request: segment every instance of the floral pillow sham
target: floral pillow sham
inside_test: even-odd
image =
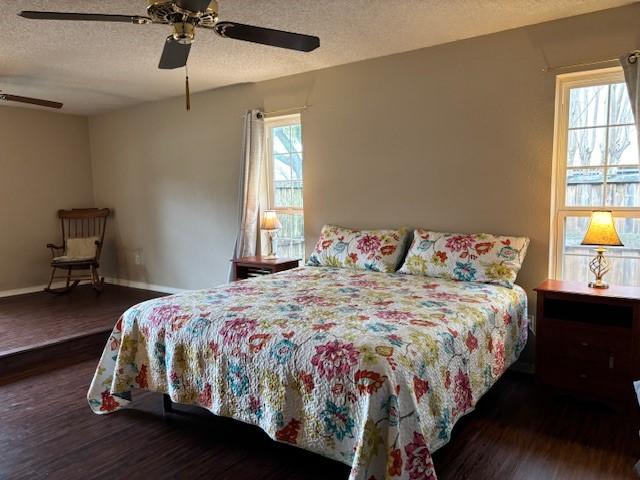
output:
[[[414,239],[404,262],[399,271],[401,273],[466,281],[471,281],[495,284],[512,288],[525,256],[530,239],[523,237],[512,237],[487,234],[463,234],[434,232],[418,228],[414,233]]]
[[[354,230],[332,225],[326,225],[322,228],[320,237],[312,253],[307,262],[308,266],[323,266],[343,268],[350,268],[387,273],[395,272],[401,262],[409,232],[403,228],[396,230]]]

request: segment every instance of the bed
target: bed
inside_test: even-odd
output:
[[[168,394],[173,402],[202,406],[213,413],[259,426],[271,437],[351,465],[350,480],[386,479],[436,479],[431,454],[448,442],[455,421],[473,409],[477,401],[518,357],[527,339],[527,304],[525,292],[519,287],[510,288],[482,283],[464,282],[395,273],[381,273],[323,267],[302,267],[289,271],[233,283],[216,288],[180,294],[144,302],[127,310],[117,323],[107,343],[87,396],[94,413],[106,414],[131,405],[131,390],[142,389]]]

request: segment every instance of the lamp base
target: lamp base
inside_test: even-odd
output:
[[[276,254],[275,247],[275,237],[277,233],[277,230],[267,230],[269,243],[268,244],[268,252],[266,256],[264,256],[265,259],[272,260],[279,258]]]
[[[595,280],[589,283],[589,288],[602,289],[610,288],[603,280],[604,275],[610,270],[610,265],[604,254],[606,250],[602,247],[595,248],[596,257],[592,259],[589,265],[591,272],[595,275]]]

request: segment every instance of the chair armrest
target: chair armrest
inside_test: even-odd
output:
[[[53,259],[56,255],[56,250],[59,251],[64,251],[64,246],[59,246],[49,243],[45,246],[51,250],[51,255]]]
[[[103,242],[99,240],[96,240],[95,242],[96,248],[95,257],[94,257],[97,262],[100,259]]]

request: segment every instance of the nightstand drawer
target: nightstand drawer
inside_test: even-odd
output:
[[[631,390],[631,381],[628,377],[628,371],[625,376],[621,370],[614,369],[607,374],[607,370],[593,364],[574,360],[576,359],[569,360],[562,358],[549,359],[547,376],[546,374],[545,383],[561,388],[577,391],[594,393],[600,396],[604,395],[607,396],[621,392],[625,390]]]
[[[632,338],[630,329],[618,328],[608,328],[587,324],[558,320],[545,320],[545,327],[542,333],[547,344],[545,348],[556,356],[579,360],[586,362],[608,366],[612,369],[629,368],[631,363],[632,349]]]
[[[232,260],[233,270],[233,281],[242,280],[257,277],[268,274],[273,274],[299,267],[299,259],[285,258],[271,258],[259,256],[247,257],[237,258]]]
[[[627,381],[631,381],[631,360],[630,356],[622,355],[596,353],[592,355],[573,356],[560,352],[554,352],[547,360],[547,367],[548,371],[546,376],[550,378],[555,378],[554,372],[562,371],[562,376],[574,377],[584,379],[597,377],[604,380],[614,382]]]

